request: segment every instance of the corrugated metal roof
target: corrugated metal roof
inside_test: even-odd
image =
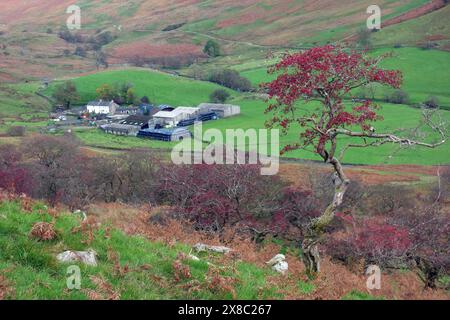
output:
[[[179,107],[171,111],[160,111],[155,114],[154,113],[154,117],[167,118],[173,118],[181,114],[186,114],[190,115],[198,111],[199,110],[198,108],[190,107]]]
[[[138,125],[142,125],[140,126],[147,124],[152,117],[151,116],[137,115],[131,115],[121,122],[123,124]]]

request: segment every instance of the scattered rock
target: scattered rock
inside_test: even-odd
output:
[[[267,262],[265,263],[271,266],[273,270],[284,275],[285,274],[287,273],[288,269],[288,263],[284,260],[286,260],[286,257],[282,254],[277,254],[277,255]]]
[[[57,260],[63,263],[76,262],[81,262],[87,265],[92,266],[97,266],[97,260],[96,258],[97,254],[94,250],[90,249],[86,251],[66,251],[61,253],[56,256]]]
[[[85,212],[81,210],[77,210],[73,212],[73,214],[78,215],[82,218],[83,221],[86,221],[87,220],[87,216]]]
[[[200,261],[200,257],[199,259],[197,256],[190,254],[189,253],[188,258],[191,260],[196,261]]]
[[[221,246],[212,246],[201,243],[198,243],[193,246],[193,248],[198,252],[205,252],[207,251],[219,253],[228,254],[232,249],[227,247]]]

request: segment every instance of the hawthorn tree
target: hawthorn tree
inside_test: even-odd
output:
[[[375,58],[371,58],[364,53],[348,50],[340,46],[327,45],[307,50],[303,52],[285,55],[279,63],[269,69],[269,73],[276,74],[277,78],[271,82],[263,85],[273,102],[266,108],[266,113],[273,113],[273,117],[265,123],[267,127],[281,126],[285,134],[294,126],[298,125],[303,128],[296,143],[284,147],[280,153],[298,149],[311,150],[333,167],[334,198],[319,217],[311,220],[306,229],[302,243],[303,257],[307,272],[312,276],[320,271],[320,259],[318,245],[326,229],[332,222],[338,208],[342,203],[350,182],[340,162],[346,149],[353,147],[368,147],[392,143],[410,146],[414,145],[433,148],[444,143],[447,138],[444,125],[434,121],[431,113],[425,113],[425,123],[438,133],[441,139],[435,143],[428,143],[409,138],[399,137],[390,133],[376,133],[372,123],[383,118],[377,112],[378,107],[370,99],[347,108],[343,99],[350,96],[352,90],[376,83],[397,89],[402,85],[402,74],[399,70],[384,70],[378,65],[386,55]],[[341,148],[341,154],[337,155],[340,137],[361,138],[361,144],[352,143]],[[313,101],[318,102],[318,109],[307,104]],[[299,106],[298,100],[303,100],[307,105]]]

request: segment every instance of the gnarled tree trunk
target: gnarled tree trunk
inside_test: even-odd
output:
[[[333,165],[335,172],[333,179],[335,191],[333,200],[325,210],[321,216],[313,220],[308,227],[302,245],[302,256],[308,276],[315,277],[320,271],[320,258],[318,244],[327,226],[331,224],[335,215],[337,209],[342,203],[346,192],[351,181],[346,176],[340,163],[337,159],[332,158],[327,161]]]

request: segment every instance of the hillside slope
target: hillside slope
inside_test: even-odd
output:
[[[352,273],[343,266],[324,259],[322,276],[312,282],[308,280],[295,248],[285,247],[269,243],[258,247],[251,242],[237,238],[226,244],[237,251],[232,255],[199,253],[200,261],[195,261],[188,258],[193,241],[206,240],[200,233],[195,232],[176,222],[171,222],[167,225],[155,225],[149,222],[149,215],[143,211],[115,204],[98,206],[90,212],[88,220],[84,223],[79,216],[61,209],[47,208],[43,203],[35,202],[29,198],[0,193],[0,299],[102,300],[133,299],[296,299],[448,299],[448,293],[442,290],[428,291],[422,290],[423,285],[414,273],[404,271],[383,275],[383,289],[366,293],[365,275]],[[81,287],[77,289],[67,289],[69,264],[59,263],[56,259],[57,254],[66,250],[82,250],[93,249],[97,254],[97,266],[86,266],[81,263],[71,263],[80,266]],[[288,275],[277,274],[264,263],[281,250],[286,254],[290,270]],[[56,232],[31,232],[37,224],[43,222],[53,227],[39,229],[47,231],[52,230]],[[218,243],[210,238],[209,242]]]
[[[124,64],[136,57],[201,56],[203,46],[207,39],[213,38],[220,42],[225,53],[236,57],[252,49],[263,50],[262,55],[269,48],[308,46],[346,38],[364,26],[367,18],[366,8],[373,3],[369,0],[328,1],[301,0],[246,0],[238,2],[231,0],[220,1],[176,0],[136,0],[124,2],[119,0],[107,1],[78,1],[81,8],[82,28],[78,33],[87,36],[110,30],[117,38],[104,48],[113,63]],[[0,2],[0,39],[3,45],[0,62],[0,79],[9,80],[24,77],[42,77],[50,75],[58,76],[83,70],[92,70],[95,66],[92,53],[85,58],[73,55],[77,45],[68,43],[57,37],[57,31],[65,28],[66,21],[69,16],[66,12],[66,4],[56,0],[5,0]],[[428,0],[409,0],[401,1],[383,0],[378,2],[382,9],[383,19],[388,21],[409,11],[427,4]],[[164,32],[165,28],[177,25],[173,31]]]

